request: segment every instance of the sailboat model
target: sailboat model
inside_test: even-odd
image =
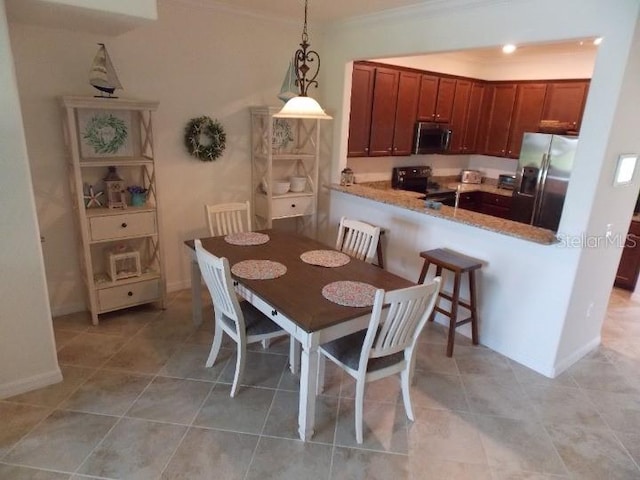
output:
[[[100,47],[93,61],[89,74],[89,83],[94,87],[100,91],[107,94],[96,95],[96,97],[113,98],[118,98],[111,96],[116,89],[122,89],[122,87],[108,53],[104,44],[98,43]]]
[[[293,61],[290,61],[280,92],[277,96],[281,100],[285,103],[292,98],[299,95],[299,89],[297,85],[295,71],[294,73]]]

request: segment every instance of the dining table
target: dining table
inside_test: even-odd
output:
[[[372,306],[347,306],[328,299],[322,292],[329,284],[342,285],[346,282],[361,284],[385,290],[393,290],[410,286],[415,283],[366,262],[351,257],[346,264],[334,267],[322,266],[305,262],[300,257],[306,252],[334,250],[317,240],[295,233],[282,230],[270,229],[257,231],[267,236],[268,241],[258,245],[237,245],[230,243],[222,236],[201,238],[202,246],[215,256],[228,258],[236,292],[291,335],[291,369],[295,372],[298,367],[295,360],[295,345],[301,346],[300,363],[300,389],[298,419],[298,432],[301,440],[308,441],[314,432],[319,345],[367,328],[370,320]],[[233,265],[252,260],[266,260],[286,266],[286,272],[277,278],[263,279],[249,279],[235,275]],[[185,244],[192,254],[192,313],[194,323],[199,324],[202,320],[201,278],[195,254],[194,240],[186,240]]]

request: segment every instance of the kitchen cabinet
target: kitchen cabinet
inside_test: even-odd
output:
[[[375,67],[354,63],[352,75],[352,84],[351,105],[349,125],[348,152],[348,156],[353,157],[369,156],[369,147],[371,123],[371,115],[373,103],[374,80],[375,74]]]
[[[480,212],[489,215],[501,218],[509,218],[511,203],[511,197],[487,192],[481,192],[480,199]]]
[[[63,125],[68,157],[68,174],[74,213],[78,230],[80,263],[93,325],[98,325],[100,314],[154,301],[164,308],[166,297],[166,290],[163,254],[159,229],[159,206],[154,153],[153,115],[159,103],[124,99],[66,96],[60,99],[64,110]],[[139,205],[127,196],[126,187],[135,185],[146,191]]]
[[[450,123],[451,119],[456,87],[456,79],[432,75],[422,74],[421,79],[417,118],[418,121]]]
[[[389,156],[392,154],[398,86],[400,75],[400,71],[387,68],[376,68],[371,119],[371,128],[369,148],[369,156]]]
[[[409,156],[412,152],[414,131],[418,101],[420,78],[419,74],[411,72],[400,72],[398,88],[393,140],[393,155],[402,155]]]
[[[463,143],[461,153],[475,153],[477,150],[478,137],[485,89],[485,84],[478,82],[472,82],[469,97],[469,101],[467,114],[464,128],[462,133],[463,137]]]
[[[487,116],[486,136],[482,153],[494,156],[505,156],[507,149],[512,115],[514,108],[517,90],[517,84],[513,83],[497,83],[491,85],[486,89],[487,107],[488,107]]]
[[[546,83],[523,83],[517,85],[517,89],[513,115],[510,124],[509,138],[506,156],[513,158],[519,158],[524,132],[536,132],[541,119],[545,95],[547,88]]]
[[[468,210],[475,211],[480,211],[480,206],[481,192],[477,191],[472,192],[466,192],[460,193],[458,201],[458,207]]]
[[[299,231],[315,236],[317,225],[317,206],[320,142],[320,119],[284,118],[273,118],[280,108],[266,107],[251,107],[251,140],[253,210],[256,229],[272,228],[274,221],[287,218],[296,219]],[[305,188],[299,192],[288,192],[279,195],[273,193],[271,187],[274,180],[288,179],[293,175],[307,178]]]
[[[634,291],[640,272],[640,222],[632,221],[630,226],[614,283],[616,287],[622,288],[630,291]]]
[[[548,82],[541,120],[552,121],[556,121],[562,124],[566,124],[571,125],[574,130],[579,131],[589,86],[589,80],[581,80],[579,81],[566,81]]]
[[[465,128],[469,109],[470,98],[472,82],[467,80],[457,80],[450,125],[452,132],[449,148],[450,153],[462,153],[464,150]]]

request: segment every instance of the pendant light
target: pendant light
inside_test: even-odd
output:
[[[304,25],[302,33],[302,41],[299,48],[294,55],[294,66],[296,78],[295,84],[299,87],[300,92],[299,96],[294,97],[287,101],[281,110],[273,116],[281,118],[300,118],[323,119],[332,119],[332,117],[326,114],[322,108],[316,100],[307,96],[308,87],[312,85],[318,86],[316,79],[318,75],[320,67],[320,58],[318,53],[313,50],[309,50],[310,45],[308,41],[307,26],[307,16],[308,0],[305,0],[304,19]]]

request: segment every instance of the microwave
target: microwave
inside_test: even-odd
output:
[[[413,154],[445,153],[449,150],[449,146],[452,132],[449,125],[445,124],[422,122],[417,122],[415,132]]]

